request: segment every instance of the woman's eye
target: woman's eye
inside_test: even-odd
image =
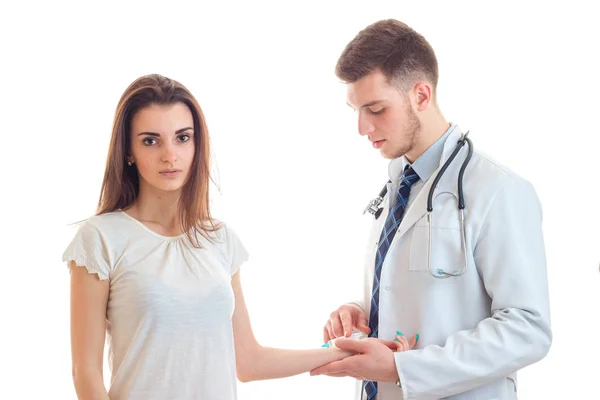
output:
[[[146,137],[148,138],[143,139],[143,143],[146,145],[150,146],[156,143],[156,139],[155,139],[151,137]]]
[[[191,138],[190,135],[186,134],[183,134],[178,137],[181,142],[185,142],[189,140]]]

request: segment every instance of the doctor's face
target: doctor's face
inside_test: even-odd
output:
[[[379,150],[385,158],[392,159],[402,156],[409,152],[414,148],[420,133],[421,124],[413,108],[408,96],[404,94],[396,87],[388,83],[386,78],[381,71],[377,70],[354,82],[348,84],[348,103],[357,113],[359,134],[368,138],[374,148]]]

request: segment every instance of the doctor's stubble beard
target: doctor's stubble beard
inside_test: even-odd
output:
[[[395,159],[400,157],[404,155],[410,151],[415,147],[418,137],[419,138],[421,130],[421,123],[411,106],[407,113],[407,123],[405,129],[406,134],[406,138],[408,141],[407,145],[401,147],[393,153],[391,159]]]

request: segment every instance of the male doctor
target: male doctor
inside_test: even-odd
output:
[[[356,378],[359,398],[371,400],[422,399],[517,399],[517,371],[546,357],[552,341],[541,206],[531,184],[506,167],[475,150],[464,173],[464,182],[466,238],[463,242],[457,197],[459,171],[469,152],[465,143],[435,188],[431,218],[431,265],[428,260],[427,198],[438,171],[454,150],[463,133],[458,126],[445,120],[436,101],[438,66],[433,49],[423,37],[405,24],[395,20],[383,20],[366,27],[347,45],[337,63],[335,74],[347,84],[348,103],[358,114],[358,129],[384,157],[390,159],[388,191],[383,203],[383,211],[374,221],[366,258],[363,300],[343,305],[332,314],[324,329],[324,341],[350,335],[352,329],[362,330],[371,337],[364,340],[338,339],[335,345],[358,354],[313,370],[312,375],[348,376]],[[394,352],[385,344],[396,337],[396,330],[416,346],[410,351]]]

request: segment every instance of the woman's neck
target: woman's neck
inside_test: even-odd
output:
[[[127,209],[128,214],[140,221],[147,224],[157,225],[163,230],[167,232],[180,233],[181,226],[178,213],[178,203],[180,195],[180,191],[174,192],[166,192],[154,189],[144,188],[140,187],[140,191],[135,201],[130,208]]]

